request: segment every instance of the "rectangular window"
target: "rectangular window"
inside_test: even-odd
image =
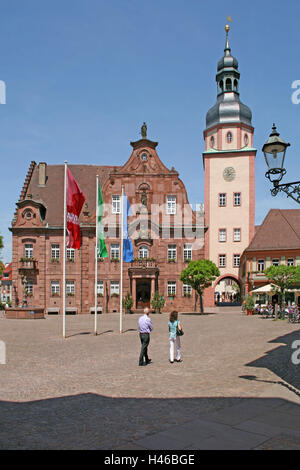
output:
[[[192,260],[192,244],[184,244],[183,255],[183,259],[186,260]]]
[[[288,258],[287,261],[287,266],[294,266],[294,259],[292,258]]]
[[[167,288],[167,292],[168,296],[176,295],[176,281],[168,281]]]
[[[176,214],[176,196],[174,196],[168,195],[167,198],[167,209],[166,207],[167,213],[168,215],[175,214]]]
[[[279,266],[279,259],[273,259],[272,261],[272,265],[275,266]]]
[[[104,285],[103,281],[97,281],[97,294],[102,295],[104,295]]]
[[[261,259],[257,261],[257,271],[261,273],[264,271],[265,267],[265,260]]]
[[[69,295],[75,295],[75,281],[68,281],[70,280],[66,281],[66,294]]]
[[[51,295],[60,295],[60,285],[59,281],[51,281]]]
[[[119,281],[111,281],[110,284],[110,293],[111,295],[115,294],[119,295]]]
[[[219,242],[226,242],[227,234],[227,233],[226,229],[219,229]]]
[[[192,292],[192,289],[190,285],[184,284],[183,285],[183,296],[191,296]]]
[[[240,265],[240,254],[235,254],[233,257],[233,266],[235,267],[239,267]]]
[[[60,257],[60,251],[59,244],[52,244],[51,247],[51,259],[59,259]]]
[[[241,204],[241,193],[239,192],[235,193],[234,194],[234,206],[240,206]]]
[[[177,255],[177,249],[176,245],[175,245],[171,244],[173,245],[168,245],[168,261],[176,261]]]
[[[74,261],[75,259],[75,249],[71,248],[67,248],[66,253],[67,259],[70,260]]]
[[[236,228],[234,229],[233,240],[235,242],[240,242],[241,240],[241,230],[240,228]]]
[[[224,254],[220,254],[219,257],[219,267],[226,267],[226,255]]]
[[[32,258],[33,256],[33,245],[31,244],[25,244],[24,249],[25,247],[25,253],[24,251],[25,257],[26,258]]]
[[[112,214],[120,214],[121,212],[121,196],[119,195],[113,195],[112,198]]]
[[[25,283],[25,287],[27,294],[32,295],[33,295],[33,282],[30,280],[29,280]]]
[[[219,206],[221,207],[225,207],[226,205],[226,193],[220,193],[219,196]]]
[[[111,259],[119,259],[120,257],[120,251],[119,244],[117,243],[115,244],[111,244]]]

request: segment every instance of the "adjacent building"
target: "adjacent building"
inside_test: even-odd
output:
[[[285,265],[290,266],[300,266],[300,209],[272,209],[268,213],[263,222],[257,229],[254,237],[249,245],[242,254],[239,276],[241,280],[243,297],[254,289],[261,287],[269,283],[264,274],[264,270],[271,266]]]
[[[0,277],[0,302],[4,304],[8,302],[11,302],[12,298],[12,263],[10,263],[5,265],[5,269]]]

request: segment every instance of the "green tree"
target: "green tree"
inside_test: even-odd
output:
[[[285,307],[285,293],[287,289],[291,287],[296,283],[300,281],[300,266],[292,266],[280,265],[278,266],[271,266],[264,271],[266,278],[271,281],[277,286],[280,297],[281,303],[281,307]]]
[[[200,313],[204,313],[203,306],[203,293],[205,288],[209,287],[216,278],[220,276],[220,272],[216,265],[212,261],[204,259],[200,259],[198,260],[189,262],[188,266],[181,272],[180,279],[183,283],[191,286],[199,296],[200,302]]]

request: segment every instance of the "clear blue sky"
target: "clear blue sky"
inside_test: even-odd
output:
[[[175,166],[187,188],[189,199],[192,204],[203,202],[203,168],[202,164],[203,134],[206,112],[216,101],[216,66],[224,51],[226,17],[232,15],[230,43],[233,55],[239,60],[241,100],[252,109],[255,132],[255,146],[258,150],[256,162],[256,223],[260,223],[270,208],[300,208],[296,203],[281,195],[274,198],[270,195],[270,186],[264,176],[265,170],[261,149],[269,134],[274,120],[282,137],[291,144],[287,154],[287,182],[300,178],[300,105],[291,104],[292,82],[300,79],[299,36],[300,1],[271,0],[244,2],[237,1],[163,0],[2,0],[1,4],[0,27],[0,79],[7,83],[7,105],[0,105],[1,213],[0,232],[4,237],[3,261],[11,260],[11,236],[8,230],[31,159],[52,164],[63,163],[66,158],[69,163],[110,164],[118,165],[126,162],[131,152],[130,140],[138,140],[141,123],[146,120],[149,138],[159,141],[158,154],[167,167]]]

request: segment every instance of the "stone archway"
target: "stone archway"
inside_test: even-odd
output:
[[[241,305],[241,284],[239,279],[233,275],[229,274],[223,276],[216,280],[214,287],[214,295],[215,305],[220,306],[236,306]]]

